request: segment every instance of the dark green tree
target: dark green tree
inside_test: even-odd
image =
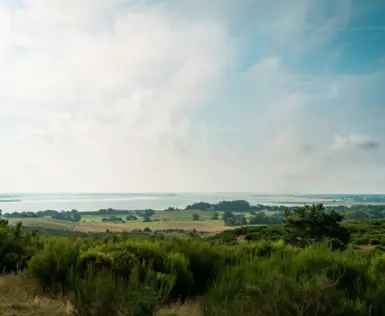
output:
[[[199,221],[200,220],[200,216],[197,214],[193,214],[192,217],[194,221]]]
[[[155,215],[155,211],[151,209],[146,209],[144,213],[145,215],[150,216],[150,217]]]
[[[297,246],[303,247],[313,242],[328,239],[332,244],[333,248],[344,248],[349,241],[349,231],[340,225],[343,218],[343,215],[333,211],[328,212],[322,204],[317,204],[315,205],[306,205],[302,207],[297,207],[291,213],[289,210],[285,211],[284,222],[286,233],[286,241]]]
[[[212,216],[211,219],[214,220],[218,220],[219,219],[219,215],[218,212],[215,211]]]
[[[235,217],[233,213],[229,211],[225,211],[223,215],[223,219],[226,226],[234,226],[235,224]]]
[[[143,216],[143,222],[152,222],[151,216],[150,216],[146,214]]]

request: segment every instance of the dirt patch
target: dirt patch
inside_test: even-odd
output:
[[[143,228],[148,227],[152,230],[182,229],[189,230],[195,229],[199,231],[210,232],[220,232],[226,230],[232,229],[235,227],[222,226],[208,225],[203,223],[195,222],[185,222],[171,221],[169,222],[162,222],[144,223],[140,225],[134,224],[130,225],[129,223],[125,224],[118,224],[96,223],[78,223],[74,228],[75,231],[86,232],[105,232],[107,229],[112,232],[131,231],[137,229],[145,229]]]

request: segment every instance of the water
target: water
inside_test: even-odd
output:
[[[252,205],[259,204],[273,205],[271,204],[290,205],[309,203],[314,202],[314,198],[310,199],[305,196],[273,195],[258,195],[251,193],[167,193],[113,194],[106,193],[102,194],[4,194],[0,195],[0,208],[4,213],[18,211],[35,211],[51,209],[52,210],[67,210],[76,209],[80,211],[95,211],[106,208],[125,209],[142,209],[151,208],[157,210],[163,210],[169,207],[175,207],[184,208],[188,205],[197,202],[217,203],[224,200],[235,200],[240,199],[249,201]],[[320,201],[327,202],[327,200],[317,199]]]

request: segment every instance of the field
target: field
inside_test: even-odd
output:
[[[187,210],[183,211],[155,211],[155,215],[151,217],[153,220],[166,221],[192,221],[193,214],[199,215],[201,220],[210,220],[214,212],[209,211],[191,210]],[[101,219],[106,215],[98,215],[96,212],[95,215],[86,215],[82,216],[82,220],[84,220],[87,222],[101,222]],[[125,218],[125,216],[120,215],[111,213],[112,215]],[[140,217],[139,220],[140,222]]]
[[[23,226],[27,227],[36,228],[40,228],[56,230],[74,230],[77,224],[72,222],[55,220],[47,218],[25,218],[21,219],[17,218],[10,218],[12,219],[8,219],[8,220],[11,225],[15,225],[16,223],[21,221],[23,222]]]
[[[224,220],[211,220],[213,212],[199,211],[190,210],[192,211],[156,211],[156,213],[152,218],[152,222],[143,222],[140,216],[137,221],[128,221],[124,223],[102,222],[102,218],[106,215],[83,215],[81,221],[77,223],[48,219],[50,218],[25,218],[23,219],[13,218],[9,220],[10,224],[15,224],[21,220],[25,227],[50,229],[59,230],[64,230],[84,232],[105,232],[107,229],[112,232],[125,231],[130,231],[136,229],[150,228],[152,230],[157,230],[178,229],[191,230],[195,229],[199,231],[208,232],[217,232],[233,228],[224,225]],[[198,214],[201,219],[196,221],[192,220],[193,214]],[[125,216],[114,214],[110,214],[110,216],[114,215],[120,217],[125,218]]]

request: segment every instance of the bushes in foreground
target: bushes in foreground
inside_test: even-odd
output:
[[[148,267],[144,267],[144,274],[137,266],[132,270],[128,278],[123,278],[106,269],[96,269],[90,264],[83,275],[79,275],[75,272],[70,275],[70,289],[69,300],[73,308],[73,314],[78,316],[133,315],[152,315],[168,296],[173,285],[174,281],[172,277],[167,277],[161,274],[155,273]]]
[[[373,273],[372,268],[377,266],[370,257],[361,256],[360,253],[352,252],[341,253],[332,251],[325,245],[314,245],[302,250],[296,251],[276,251],[271,256],[254,260],[247,263],[224,270],[205,296],[202,301],[202,310],[204,316],[261,315],[293,316],[300,315],[308,316],[317,315],[384,315],[385,309],[381,301],[385,297],[384,274]]]
[[[20,254],[0,258],[0,264],[7,257],[14,266],[28,265],[25,275],[36,283],[45,295],[63,297],[71,303],[74,315],[85,316],[111,315],[130,316],[155,315],[158,309],[165,305],[179,301],[193,300],[200,304],[200,316],[267,315],[345,315],[368,316],[385,315],[385,254],[380,246],[373,250],[360,250],[346,244],[342,249],[336,250],[333,241],[321,241],[320,236],[329,229],[318,230],[305,235],[301,230],[295,230],[295,241],[290,243],[278,237],[286,232],[279,227],[246,227],[211,238],[189,237],[179,237],[163,234],[106,234],[103,238],[93,239],[89,237],[75,238],[36,238],[3,225],[0,236],[1,254],[9,254],[3,249],[18,249],[8,246],[17,241],[23,251],[13,253]],[[269,234],[275,237],[271,240],[259,240]]]
[[[71,243],[63,244],[62,240],[54,241],[31,259],[29,270],[29,275],[36,280],[45,291],[55,291],[59,288],[64,289],[77,315],[153,315],[162,304],[188,298],[199,299],[201,306],[201,314],[205,316],[262,315],[384,315],[385,309],[382,303],[385,298],[385,264],[384,253],[364,252],[350,248],[344,251],[333,251],[328,242],[315,244],[302,248],[298,248],[279,242],[258,242],[249,244],[227,245],[216,245],[200,239],[187,239],[165,238],[158,241],[120,241],[105,243]]]

